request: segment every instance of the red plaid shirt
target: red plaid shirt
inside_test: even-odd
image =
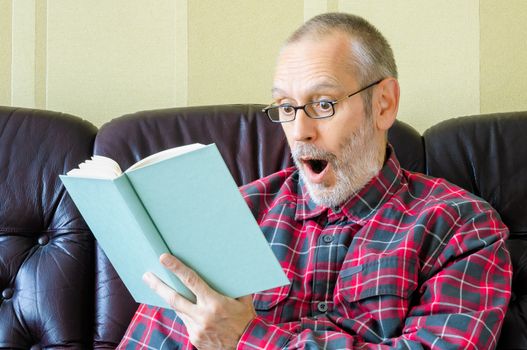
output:
[[[244,186],[241,190],[269,243],[291,282],[288,286],[268,290],[254,295],[254,305],[258,315],[247,327],[238,344],[238,349],[352,349],[357,348],[396,349],[490,349],[495,347],[510,296],[511,264],[504,242],[509,232],[489,204],[444,180],[432,178],[402,170],[392,150],[382,171],[364,189],[337,208],[325,208],[313,204],[294,167]],[[176,313],[170,310],[140,305],[118,349],[193,349],[184,326]]]

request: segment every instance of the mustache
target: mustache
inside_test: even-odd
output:
[[[300,162],[301,160],[306,158],[324,160],[328,162],[335,162],[337,159],[336,155],[330,152],[321,149],[311,144],[303,143],[297,143],[291,152],[292,157],[295,162]]]

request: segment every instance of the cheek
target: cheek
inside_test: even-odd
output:
[[[326,150],[334,154],[339,158],[340,158],[342,151],[343,146],[349,141],[351,135],[353,135],[353,130],[350,126],[348,121],[348,123],[336,123],[332,125],[328,125],[320,130],[320,135],[323,140]]]
[[[292,135],[292,123],[282,123],[281,126],[284,133],[286,137],[288,143],[291,148],[292,145],[293,138]]]

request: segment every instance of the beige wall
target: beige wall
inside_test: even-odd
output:
[[[98,0],[0,0],[0,104],[52,109],[81,116],[99,125],[116,116],[141,110],[177,106],[237,103],[268,103],[275,59],[281,43],[302,21],[322,12],[339,10],[363,15],[379,28],[391,42],[398,62],[402,95],[399,117],[422,131],[441,120],[455,116],[491,112],[527,109],[526,80],[527,42],[523,33],[527,32],[527,1],[519,0],[498,3],[492,0],[406,0],[402,1],[382,0],[357,1],[339,0],[231,0],[222,2],[211,0],[114,0],[110,1]]]
[[[505,3],[492,0],[480,0],[481,24],[481,71],[480,75],[481,87],[481,112],[486,113],[523,110],[527,110],[527,0],[509,0]]]
[[[176,11],[175,2],[171,0],[141,1],[117,0],[79,0],[75,1],[47,0],[47,84],[46,94],[47,108],[67,112],[86,117],[98,125],[113,117],[136,110],[168,107],[174,105],[176,90],[176,54],[175,25]]]
[[[208,0],[189,1],[188,24],[188,48],[189,52],[188,79],[189,84],[188,95],[188,105],[198,105],[232,103],[269,103],[273,68],[280,44],[286,39],[287,35],[303,22],[302,6],[304,2],[297,0],[292,1],[274,0],[258,1],[236,0],[222,1]]]
[[[0,0],[0,105],[10,105],[11,101],[11,34],[11,0]]]

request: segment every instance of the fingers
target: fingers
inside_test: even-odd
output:
[[[162,254],[159,261],[180,279],[196,296],[197,300],[195,304],[186,299],[171,288],[153,274],[149,272],[144,275],[144,279],[155,292],[159,295],[176,311],[186,327],[191,343],[201,349],[218,349],[216,342],[220,341],[229,348],[235,348],[248,323],[257,316],[252,303],[252,294],[235,299],[222,295],[214,290],[192,269],[170,254]]]
[[[143,280],[147,283],[152,290],[153,290],[166,301],[169,306],[176,311],[187,315],[192,314],[193,310],[194,304],[182,296],[166,284],[154,274],[150,272],[146,272],[143,276]]]
[[[188,267],[175,257],[169,254],[164,253],[160,257],[160,262],[167,268],[175,274],[187,288],[195,294],[197,299],[213,296],[217,293],[211,288],[208,285],[195,271]]]

